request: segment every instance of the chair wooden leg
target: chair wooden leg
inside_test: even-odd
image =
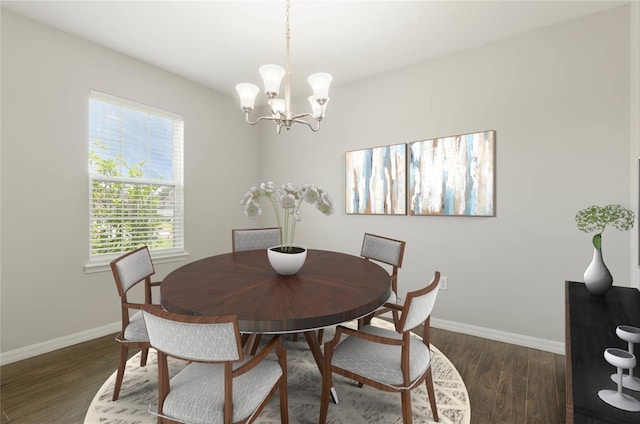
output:
[[[399,318],[399,312],[396,310],[392,310],[392,312],[394,324],[396,324],[398,323],[400,319]]]
[[[439,418],[438,413],[436,402],[434,389],[432,375],[432,370],[430,366],[426,374],[425,382],[429,399],[432,414],[436,422],[439,422]]]
[[[401,390],[402,411],[403,419],[403,424],[412,424],[412,415],[411,398],[411,394],[410,390]]]
[[[281,423],[284,424],[288,424],[288,400],[287,383],[287,379],[285,375],[281,380],[279,388],[280,405]]]
[[[117,402],[122,384],[126,363],[128,354],[128,347],[121,343],[121,347],[120,358],[116,378],[112,400]]]
[[[146,366],[148,355],[148,348],[144,348],[141,350],[141,354],[140,367],[142,367]]]

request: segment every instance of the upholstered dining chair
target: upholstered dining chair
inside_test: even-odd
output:
[[[288,424],[287,377],[286,354],[279,337],[274,337],[254,356],[243,356],[236,316],[194,316],[171,313],[159,307],[146,305],[143,309],[143,314],[148,330],[151,346],[156,349],[158,356],[158,379],[159,391],[157,415],[159,424],[166,423],[212,424],[217,423],[251,423],[256,419],[273,394],[279,390],[281,423]],[[168,366],[168,357],[178,358],[188,363],[182,370],[170,377]],[[275,350],[277,360],[269,353]]]
[[[381,390],[401,393],[403,424],[412,424],[411,390],[425,382],[433,417],[438,422],[439,418],[435,399],[431,368],[430,333],[430,315],[436,300],[440,278],[440,273],[436,271],[431,283],[422,289],[408,293],[403,306],[390,304],[390,308],[397,308],[400,316],[399,321],[395,322],[395,330],[391,330],[369,325],[356,330],[341,326],[336,327],[336,336],[324,345],[324,355],[325,361],[323,377],[321,405],[319,424],[325,423],[327,418],[330,390],[333,386],[332,375],[335,373],[356,381],[361,385],[368,385]],[[424,326],[422,340],[411,335],[411,331],[420,325]],[[341,342],[342,335],[348,336]]]
[[[394,304],[399,302],[397,295],[398,290],[397,286],[398,270],[402,265],[403,258],[406,242],[374,234],[364,233],[363,242],[360,255],[366,260],[383,263],[390,266],[390,284],[392,289],[392,293],[385,303],[369,315],[358,320],[358,326],[361,327],[370,323],[372,318],[387,312],[392,312],[394,322],[398,321],[398,311],[390,308],[385,304],[390,303]],[[323,333],[323,329],[319,329],[318,334],[319,343],[322,343]]]
[[[281,227],[271,227],[267,228],[241,229],[232,229],[232,251],[237,252],[249,250],[266,249],[280,244],[281,231]]]
[[[118,399],[123,379],[129,348],[140,348],[142,351],[140,364],[141,368],[146,365],[148,350],[150,346],[146,329],[140,309],[143,305],[152,303],[152,286],[160,286],[160,282],[151,282],[151,277],[155,272],[147,246],[143,246],[127,253],[110,262],[110,265],[121,302],[121,314],[122,328],[116,339],[121,345],[120,356],[113,396],[114,402]],[[144,280],[144,303],[138,303],[130,302],[127,298],[127,294],[131,288]],[[139,311],[130,316],[130,309]]]
[[[391,295],[384,304],[390,303],[394,304],[401,301],[397,296],[398,290],[397,282],[398,278],[398,269],[401,268],[405,249],[406,242],[369,233],[365,233],[361,250],[361,256],[367,260],[373,261],[385,264],[391,266],[390,281],[392,291]],[[391,312],[396,323],[398,319],[398,311],[383,305],[365,319],[360,321],[360,325],[368,324],[373,317],[387,312]]]

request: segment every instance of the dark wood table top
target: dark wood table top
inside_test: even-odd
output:
[[[391,294],[390,280],[387,271],[378,265],[359,257],[341,253],[319,250],[308,250],[307,259],[302,269],[294,276],[281,276],[271,269],[265,249],[218,255],[192,262],[173,271],[163,281],[161,287],[162,305],[169,311],[193,315],[237,315],[241,332],[262,333],[273,333],[307,331],[341,323],[361,317],[381,306]]]

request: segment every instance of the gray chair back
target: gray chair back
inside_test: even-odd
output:
[[[281,232],[280,227],[271,227],[269,228],[241,229],[236,229],[232,230],[232,252],[238,252],[252,250],[266,249],[280,244]]]
[[[149,277],[155,273],[149,252],[147,247],[143,246],[124,255],[114,260],[110,264],[117,286],[120,296],[122,296],[135,284]]]
[[[361,253],[362,257],[378,261],[397,267],[401,267],[406,242],[368,233],[365,233]]]
[[[243,358],[242,349],[236,316],[205,317],[189,316],[174,314],[165,311],[157,310],[152,313],[147,310],[142,310],[151,345],[169,355],[189,361],[221,362],[228,361],[237,361]]]
[[[440,273],[436,272],[430,284],[423,289],[408,293],[406,298],[402,315],[399,327],[401,332],[409,331],[417,327],[425,322],[429,318],[434,306],[437,297],[440,280]]]

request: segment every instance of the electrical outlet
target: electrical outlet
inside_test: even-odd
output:
[[[448,289],[448,277],[444,276],[441,276],[440,279],[439,290],[447,291]]]

